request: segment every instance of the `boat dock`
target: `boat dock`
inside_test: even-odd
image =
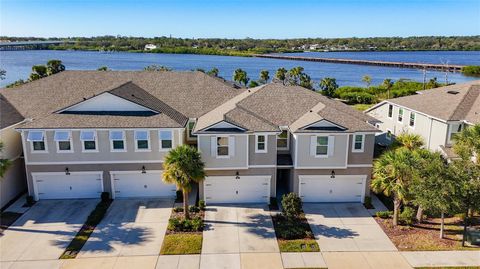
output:
[[[296,56],[276,55],[270,54],[255,54],[254,57],[275,59],[290,60],[302,61],[321,62],[332,63],[351,64],[364,65],[383,66],[388,67],[407,68],[418,69],[453,72],[461,72],[463,65],[439,64],[422,63],[404,62],[390,62],[386,61],[366,60],[331,58],[308,57]]]

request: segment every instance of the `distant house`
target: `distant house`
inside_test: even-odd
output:
[[[309,49],[312,50],[317,50],[321,48],[321,45],[319,44],[314,44],[310,45]]]
[[[152,50],[157,48],[157,46],[153,44],[146,44],[144,49],[147,50]]]
[[[377,135],[376,139],[377,143],[386,144],[390,143],[393,137],[403,132],[418,134],[424,139],[425,147],[433,151],[439,151],[448,158],[454,158],[455,156],[452,149],[453,137],[466,127],[480,123],[480,80],[456,85],[452,85],[418,92],[420,94],[386,100],[374,106],[365,112],[381,122],[376,125],[384,133]]]

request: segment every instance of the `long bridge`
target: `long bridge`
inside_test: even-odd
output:
[[[58,45],[68,43],[74,43],[74,41],[20,41],[16,42],[0,42],[0,51],[22,50],[30,50],[45,49],[49,47],[51,45]]]
[[[302,61],[321,62],[332,63],[351,64],[364,65],[383,66],[388,67],[407,68],[420,69],[453,72],[461,72],[463,65],[437,64],[424,63],[404,62],[390,62],[386,61],[366,60],[331,58],[310,57],[294,56],[279,55],[269,54],[255,54],[254,57],[275,59],[290,60]]]

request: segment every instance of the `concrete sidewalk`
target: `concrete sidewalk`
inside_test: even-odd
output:
[[[453,266],[480,266],[480,251],[414,251],[410,252],[399,252],[402,254],[412,267],[435,267],[446,266],[444,267]]]

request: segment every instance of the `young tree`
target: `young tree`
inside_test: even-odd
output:
[[[239,83],[245,85],[243,86],[247,86],[248,83],[250,79],[248,77],[246,71],[243,70],[239,68],[234,71],[233,80]]]
[[[47,63],[46,68],[47,66],[47,75],[52,75],[61,72],[65,70],[65,67],[60,60],[49,60]]]
[[[260,71],[259,82],[263,83],[261,84],[266,84],[270,78],[269,75],[269,71],[267,70],[262,70]]]
[[[372,78],[368,75],[364,75],[362,78],[362,82],[365,82],[366,83],[366,87],[369,88],[371,83]]]
[[[282,82],[285,86],[286,77],[287,73],[287,70],[286,69],[282,67],[277,70],[275,74],[275,78]]]
[[[5,174],[8,169],[11,165],[11,161],[8,159],[2,159],[4,158],[0,159],[0,178],[2,178]],[[0,141],[0,154],[3,150],[3,142]]]
[[[386,152],[376,161],[375,160],[373,171],[374,177],[371,183],[372,189],[376,192],[382,192],[387,196],[393,196],[394,204],[393,225],[398,226],[398,218],[401,204],[407,201],[410,197],[409,187],[416,175],[416,171],[415,166],[418,162],[418,158],[414,151],[411,151],[405,148],[400,148],[395,150],[390,150]]]
[[[329,97],[333,97],[335,94],[335,92],[338,88],[338,86],[335,78],[330,78],[326,77],[321,80],[319,85],[321,90],[322,90],[322,94],[323,94]]]
[[[207,74],[215,77],[218,77],[219,73],[219,69],[218,69],[215,67],[214,67],[209,71],[208,70]]]
[[[390,97],[390,91],[393,86],[393,84],[392,80],[387,78],[383,81],[382,85],[387,91],[387,99],[391,98]]]
[[[188,194],[191,190],[194,183],[198,183],[204,179],[205,175],[203,161],[201,160],[201,156],[197,149],[188,145],[181,145],[169,151],[165,158],[164,167],[164,171],[162,175],[162,180],[167,183],[172,184],[176,184],[177,188],[182,190],[183,196],[184,215],[185,219],[189,219]]]

